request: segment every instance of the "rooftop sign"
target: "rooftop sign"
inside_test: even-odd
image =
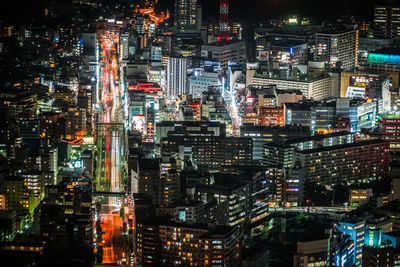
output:
[[[377,53],[370,53],[368,56],[368,58],[369,62],[374,63],[383,64],[400,65],[400,55],[379,54]]]

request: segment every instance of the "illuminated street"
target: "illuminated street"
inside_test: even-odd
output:
[[[0,146],[0,262],[8,266],[138,267],[155,266],[239,267],[256,266],[355,266],[400,266],[400,0],[342,1],[258,0],[251,2],[235,0],[140,0],[62,0],[56,1],[2,1],[0,23]]]
[[[116,209],[112,206],[103,205],[103,210],[101,216],[102,227],[104,234],[102,237],[103,253],[103,264],[115,264],[120,263],[122,256],[122,251],[121,240],[122,236],[121,232],[122,226],[122,220],[119,214],[119,208]]]
[[[124,126],[122,122],[121,91],[120,86],[119,71],[120,67],[117,59],[119,43],[118,44],[119,36],[113,32],[106,31],[99,35],[99,62],[100,68],[99,75],[99,120],[97,128],[98,160],[99,165],[96,170],[96,191],[108,193],[123,193],[124,189],[123,185],[125,164],[124,155]],[[122,228],[123,222],[120,216],[120,208],[123,203],[122,197],[118,196],[107,196],[102,202],[102,209],[99,215],[103,234],[102,236],[103,256],[102,263],[107,265],[112,264],[121,264],[122,258]]]
[[[111,32],[107,32],[101,37],[100,49],[100,86],[99,95],[101,95],[98,129],[98,161],[100,165],[96,172],[96,177],[97,181],[96,190],[102,192],[123,192],[123,173],[120,171],[124,169],[124,128],[122,122],[122,112],[120,103],[121,91],[119,85],[118,71],[119,67],[117,61],[118,36]]]

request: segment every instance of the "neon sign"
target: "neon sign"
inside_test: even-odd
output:
[[[390,55],[386,54],[370,53],[368,56],[368,58],[369,62],[374,63],[381,64],[400,65],[400,55]]]

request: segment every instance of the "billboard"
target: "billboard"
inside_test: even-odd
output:
[[[268,51],[258,51],[258,59],[261,61],[267,61],[268,59]]]
[[[361,87],[349,86],[347,89],[345,97],[348,98],[364,98],[365,96],[365,87]]]
[[[370,53],[368,56],[368,61],[372,63],[382,64],[399,65],[400,65],[400,55],[378,54],[380,53]]]
[[[387,79],[383,82],[382,87],[382,99],[383,101],[382,105],[384,112],[390,112],[391,110],[391,92],[392,84],[390,80],[391,79]]]
[[[379,247],[381,244],[381,240],[382,230],[380,229],[367,229],[365,232],[364,240],[364,244],[365,246],[374,247]]]
[[[350,76],[349,81],[349,86],[352,87],[364,87],[364,88],[368,86],[370,82],[374,80],[374,78],[359,76]]]

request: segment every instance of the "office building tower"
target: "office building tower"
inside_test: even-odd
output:
[[[311,132],[321,132],[325,133],[329,132],[334,125],[336,118],[336,103],[333,101],[320,102],[308,101],[297,103],[286,103],[286,124],[291,125],[300,125],[310,127]]]
[[[359,267],[362,266],[362,255],[364,243],[365,225],[365,221],[360,219],[351,218],[347,220],[342,222],[339,222],[337,228],[340,232],[346,235],[349,235],[351,239],[354,243],[354,252],[352,256],[353,257],[352,262],[354,262],[355,266]]]
[[[182,146],[185,151],[192,151],[193,159],[197,166],[206,169],[212,170],[218,169],[223,166],[244,166],[252,164],[252,153],[253,147],[251,138],[245,137],[233,138],[235,137],[228,137],[191,135],[187,134],[185,135],[179,134],[175,136],[171,135],[162,142],[162,149],[166,149],[172,152],[179,152]]]
[[[264,167],[248,166],[242,167],[227,168],[228,173],[233,170],[238,173],[240,179],[244,181],[249,184],[249,191],[250,189],[249,198],[249,204],[250,212],[249,210],[250,219],[252,223],[268,216],[268,210],[270,198],[269,191],[270,193],[269,187],[270,189],[269,177]]]
[[[284,141],[290,138],[297,138],[310,136],[311,134],[309,127],[297,126],[288,125],[283,127],[275,126],[261,126],[245,125],[240,126],[240,137],[248,137],[252,138],[253,142],[253,163],[262,161],[264,152],[263,145],[269,143]]]
[[[293,267],[310,266],[325,266],[327,259],[328,252],[329,248],[329,238],[321,234],[320,236],[315,236],[314,238],[310,237],[309,239],[302,240],[297,242],[297,250],[294,256],[294,262]]]
[[[314,78],[301,77],[293,79],[289,79],[286,77],[281,77],[271,76],[266,72],[261,73],[257,73],[256,72],[254,76],[250,76],[248,80],[248,84],[255,86],[265,86],[276,85],[278,90],[286,91],[291,90],[291,91],[296,90],[300,91],[304,98],[316,100],[322,100],[331,96],[333,96],[333,81],[332,77],[328,76],[322,76]]]
[[[180,200],[181,185],[180,178],[180,167],[181,161],[169,156],[163,156],[160,165],[160,181],[159,179],[160,187],[160,203],[167,206],[174,204]]]
[[[382,139],[386,140],[386,141],[390,142],[390,149],[393,151],[398,151],[400,148],[400,114],[396,113],[390,113],[382,115]]]
[[[357,99],[341,98],[336,100],[336,114],[342,115],[346,118],[350,119],[351,128],[351,132],[360,132],[363,128],[367,129],[371,129],[375,127],[375,120],[377,112],[377,102],[370,99],[366,100],[362,99]]]
[[[201,18],[202,14],[201,10],[201,6],[199,5],[197,0],[175,0],[175,12],[174,17],[175,15],[174,23],[175,29],[177,33],[200,33],[201,25]]]
[[[161,61],[162,57],[162,48],[161,46],[151,45],[151,60],[157,61]]]
[[[314,59],[318,61],[323,61],[329,65],[332,69],[347,70],[351,70],[358,65],[358,30],[345,28],[340,29],[336,28],[332,28],[316,33],[316,50],[314,55]]]
[[[230,174],[214,175],[215,183],[208,185],[200,185],[196,186],[196,199],[206,203],[215,199],[225,215],[225,221],[223,224],[231,226],[240,225],[249,221],[251,212],[250,193],[250,184],[248,181],[240,180]]]
[[[137,168],[138,186],[138,193],[142,193],[147,195],[151,197],[153,204],[160,204],[161,199],[160,192],[161,188],[160,177],[160,164],[161,164],[159,159],[139,159]]]
[[[377,99],[382,102],[378,106],[378,113],[382,113],[391,111],[391,101],[392,88],[396,87],[398,78],[394,76],[392,77],[391,73],[374,74],[364,72],[341,72],[340,77],[340,97],[353,98],[366,98]],[[385,57],[390,58],[387,56],[375,54],[376,58],[381,57]]]
[[[205,224],[190,224],[170,222],[163,222],[156,218],[137,223],[136,240],[136,250],[137,260],[144,266],[226,266],[230,266],[234,267],[239,266],[239,256],[240,248],[239,243],[241,236],[238,227],[222,226],[209,227]]]
[[[202,93],[207,91],[209,87],[215,87],[219,88],[221,86],[221,82],[220,81],[217,73],[213,73],[203,72],[199,74],[197,74],[197,73],[193,76],[189,78],[189,93],[193,95],[194,98],[200,98],[202,97]]]
[[[87,110],[74,107],[69,107],[65,116],[66,121],[65,124],[65,134],[67,139],[73,139],[79,136],[81,137],[86,135],[86,111]]]
[[[299,162],[301,167],[306,169],[304,174],[309,180],[328,185],[335,184],[341,182],[352,182],[378,178],[388,174],[390,157],[389,146],[388,142],[380,140],[368,140],[352,143],[304,150],[296,152],[294,161]]]
[[[174,98],[180,95],[187,93],[187,76],[188,60],[185,58],[168,58],[167,75],[167,89],[166,96],[169,98]]]
[[[221,69],[225,72],[228,68],[228,62],[233,62],[241,64],[245,64],[246,60],[246,45],[244,41],[239,41],[237,42],[219,42],[211,44],[203,45],[201,47],[201,57],[206,59],[215,61],[220,62]]]
[[[121,58],[124,60],[128,59],[129,55],[129,43],[130,39],[133,39],[128,35],[130,34],[123,34],[123,32],[120,36],[120,50]]]
[[[156,143],[160,143],[161,140],[169,135],[177,134],[177,135],[181,134],[187,135],[185,134],[191,133],[191,135],[197,135],[201,136],[206,135],[226,137],[226,125],[218,122],[202,121],[197,122],[191,121],[163,121],[156,124]]]
[[[34,207],[33,197],[33,193],[29,190],[26,183],[25,178],[21,177],[8,177],[4,182],[4,188],[5,192],[7,192],[6,196],[7,206],[8,210],[14,210],[17,212],[17,216],[20,217],[26,216]]]
[[[349,235],[344,234],[335,227],[331,230],[330,237],[330,242],[329,246],[330,248],[328,262],[329,262],[327,266],[353,266],[354,262],[354,242]]]
[[[87,33],[82,33],[81,37],[82,47],[82,54],[85,55],[91,56],[95,56],[96,52],[97,42],[96,32],[85,32]]]
[[[396,6],[382,5],[376,5],[374,8],[374,38],[400,38],[400,5]]]

